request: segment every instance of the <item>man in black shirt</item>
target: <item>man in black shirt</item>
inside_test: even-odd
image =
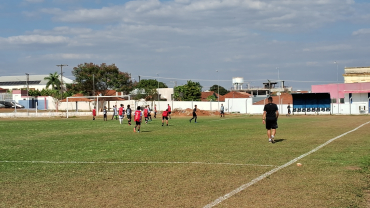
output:
[[[275,143],[274,139],[276,132],[277,127],[278,129],[277,120],[279,116],[278,108],[276,104],[272,103],[272,97],[269,97],[268,100],[268,105],[267,103],[264,107],[263,120],[263,124],[266,124],[267,134],[270,143]]]
[[[195,123],[197,123],[197,116],[196,112],[197,108],[197,105],[195,105],[195,108],[193,110],[193,118],[192,118],[188,121],[190,121],[190,124],[192,120],[195,119]]]

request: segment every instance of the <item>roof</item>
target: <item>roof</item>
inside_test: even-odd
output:
[[[244,92],[242,92],[232,91],[224,95],[221,95],[220,97],[220,101],[223,101],[221,102],[225,101],[226,98],[250,98],[251,96],[251,94]]]
[[[272,96],[273,100],[273,103],[278,104],[289,104],[293,103],[293,99],[291,94],[282,93],[280,96],[280,103],[279,100],[279,96]],[[253,104],[254,105],[263,105],[268,103],[267,97],[266,99],[259,101]]]
[[[25,75],[21,75],[23,76],[0,76],[0,86],[4,86],[21,85],[27,85],[27,76]],[[44,78],[50,76],[48,75],[29,75],[28,82],[29,85],[46,85],[47,81],[48,80],[44,80]],[[63,76],[63,83],[73,83],[73,80]]]
[[[210,96],[215,95],[217,99],[218,94],[213,91],[208,91],[206,92],[201,92],[201,101],[209,101],[207,98]]]
[[[76,94],[71,97],[80,97],[78,98],[68,98],[68,102],[90,102],[93,100],[86,98],[80,98],[85,96],[82,94]],[[67,99],[64,99],[59,102],[67,102]]]

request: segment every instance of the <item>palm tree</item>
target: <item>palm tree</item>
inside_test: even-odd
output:
[[[49,88],[50,84],[52,87],[52,89],[60,89],[61,83],[59,79],[59,76],[57,72],[53,73],[55,74],[50,73],[49,76],[44,78],[44,80],[45,80],[49,81],[46,83],[46,88]]]

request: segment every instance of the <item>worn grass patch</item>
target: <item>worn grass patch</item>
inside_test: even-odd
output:
[[[159,119],[142,125],[141,133],[133,133],[133,126],[119,125],[118,121],[104,121],[100,119],[93,121],[88,118],[60,119],[12,119],[0,120],[0,207],[202,207],[216,199],[278,166],[282,165],[324,143],[330,139],[342,134],[370,120],[368,116],[297,116],[280,118],[276,144],[269,144],[260,116],[232,116],[225,120],[217,117],[200,117],[198,123],[189,123],[188,118],[175,118],[169,120],[170,127],[162,127]],[[368,199],[370,168],[370,134],[367,130],[370,125],[366,125],[358,130],[340,138],[314,153],[300,160],[301,167],[293,165],[279,171],[218,205],[220,207],[367,207]]]

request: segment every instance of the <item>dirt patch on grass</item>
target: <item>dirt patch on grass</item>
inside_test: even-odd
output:
[[[365,202],[365,206],[368,208],[370,208],[370,190],[366,190],[364,193]]]
[[[173,110],[171,115],[176,116],[192,116],[193,110],[193,109],[188,108],[183,110],[181,109],[175,109]],[[216,111],[209,111],[198,109],[197,110],[197,116],[211,116],[220,115],[220,112]]]
[[[363,169],[357,166],[347,166],[346,169],[349,170],[360,170]]]

